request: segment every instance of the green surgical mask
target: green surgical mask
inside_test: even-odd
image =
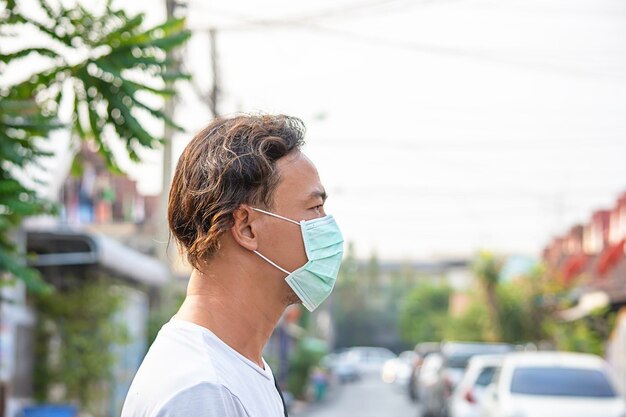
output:
[[[256,211],[299,225],[301,229],[305,249],[308,261],[303,266],[292,272],[288,271],[255,250],[256,254],[278,269],[287,274],[286,281],[298,296],[306,308],[312,312],[329,296],[334,287],[342,259],[343,251],[343,237],[333,217],[329,215],[311,220],[303,220],[299,222],[261,209],[252,208]]]

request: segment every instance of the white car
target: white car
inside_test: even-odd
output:
[[[494,383],[489,386],[484,396],[483,409],[483,416],[490,417],[626,417],[626,402],[618,391],[617,384],[606,362],[594,355],[559,352],[525,352],[508,354],[494,379]]]
[[[448,413],[449,417],[479,417],[481,404],[484,399],[485,391],[490,384],[496,371],[501,365],[504,359],[504,355],[479,355],[471,358],[467,368],[461,380],[455,389],[450,399]]]
[[[348,359],[346,353],[332,353],[325,356],[320,362],[322,366],[330,370],[331,373],[338,382],[343,384],[344,383],[358,381],[360,377],[356,364]]]
[[[413,351],[404,351],[396,358],[390,359],[385,362],[382,369],[381,376],[383,382],[390,384],[394,384],[397,386],[403,387],[408,385],[414,363],[418,355]]]
[[[352,347],[344,352],[348,361],[355,364],[360,375],[367,377],[382,375],[381,373],[384,363],[388,360],[398,358],[395,354],[386,348],[378,347]]]

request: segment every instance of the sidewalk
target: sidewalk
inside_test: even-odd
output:
[[[333,404],[345,387],[340,384],[333,384],[328,391],[325,399],[319,402],[296,400],[289,411],[289,417],[305,417],[314,413],[320,409],[325,408]]]

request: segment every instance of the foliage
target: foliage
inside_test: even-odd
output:
[[[16,89],[9,92],[0,91],[0,271],[22,279],[29,289],[44,291],[49,288],[44,284],[36,270],[26,267],[23,257],[15,255],[20,253],[12,235],[25,217],[45,213],[56,213],[55,205],[38,197],[34,191],[16,174],[24,171],[27,165],[38,158],[50,155],[40,150],[36,145],[35,140],[44,137],[57,126],[53,117],[43,112],[27,91]]]
[[[289,373],[287,383],[287,388],[296,398],[302,398],[305,396],[307,387],[312,369],[319,363],[324,354],[324,352],[307,348],[306,344],[302,340],[298,345],[295,352],[290,361]]]
[[[615,313],[610,312],[607,308],[602,308],[594,311],[587,317],[570,322],[554,322],[550,324],[550,329],[556,343],[557,348],[568,351],[592,353],[603,357],[605,353],[605,344],[615,323]]]
[[[336,347],[347,347],[357,345],[380,345],[390,347],[399,346],[392,339],[400,334],[408,346],[421,342],[448,340],[493,342],[498,341],[515,344],[533,343],[542,346],[601,354],[612,326],[612,314],[599,312],[589,317],[569,323],[560,320],[557,312],[570,307],[570,292],[539,266],[521,276],[505,281],[500,278],[504,259],[488,252],[481,252],[472,263],[472,270],[477,278],[475,286],[464,293],[468,300],[467,308],[460,315],[452,316],[449,311],[450,298],[453,294],[453,290],[443,285],[432,284],[432,277],[421,277],[407,271],[393,272],[383,278],[375,256],[366,264],[359,264],[354,257],[353,249],[350,245],[332,300],[336,332]]]
[[[489,314],[489,324],[486,339],[491,342],[496,342],[501,341],[502,324],[500,315],[501,311],[497,289],[500,279],[502,265],[502,261],[490,252],[480,252],[473,263],[472,269],[484,293],[484,298]]]
[[[541,305],[533,301],[534,295],[528,291],[528,278],[506,283],[501,283],[494,289],[498,302],[498,317],[501,324],[499,333],[495,335],[498,341],[515,344],[531,342],[539,342],[549,337],[545,331],[544,322],[547,317]],[[458,318],[451,318],[451,322],[445,332],[447,339],[459,340],[492,341],[490,313],[484,299],[484,293],[473,291],[470,295],[472,301],[466,312]]]
[[[37,323],[36,336],[35,387],[37,399],[42,402],[59,401],[78,401],[87,410],[95,408],[103,395],[101,382],[110,380],[114,361],[113,346],[127,342],[127,332],[124,325],[115,322],[114,316],[120,310],[122,299],[115,292],[115,288],[98,282],[90,282],[69,289],[34,295],[34,300],[39,316]],[[56,386],[63,386],[65,394],[63,398],[54,398],[51,394],[51,389]]]
[[[171,319],[181,306],[185,298],[185,290],[180,287],[177,282],[175,282],[168,285],[160,291],[158,303],[156,307],[150,309],[150,313],[148,321],[148,345],[152,345],[162,326]]]
[[[26,268],[10,235],[26,216],[55,212],[53,205],[37,197],[33,186],[24,181],[25,169],[50,153],[42,152],[35,139],[47,138],[51,130],[63,127],[70,130],[74,138],[95,143],[111,170],[121,172],[109,141],[116,138],[125,145],[126,152],[132,161],[140,161],[139,149],[157,147],[164,140],[149,132],[139,120],[143,116],[179,128],[159,107],[151,104],[173,96],[172,81],[188,77],[184,74],[173,70],[173,63],[168,54],[183,44],[190,36],[183,19],[173,19],[147,30],[142,28],[144,15],[130,16],[107,1],[100,13],[76,3],[70,7],[44,0],[38,0],[40,18],[31,17],[13,0],[0,1],[0,41],[5,48],[11,36],[27,36],[40,42],[14,51],[1,50],[0,72],[14,65],[24,65],[26,58],[36,57],[49,63],[45,70],[26,75],[25,79],[0,89],[0,272],[8,272],[25,282],[31,290],[41,290],[43,285],[35,270]],[[63,105],[72,116],[68,123],[61,125],[58,116]],[[75,172],[80,171],[80,161],[75,161]],[[31,36],[36,31],[40,37]]]
[[[359,264],[355,258],[353,245],[349,244],[345,259],[342,264],[336,286],[330,301],[334,321],[335,335],[335,348],[341,348],[359,345],[374,346],[383,346],[397,351],[407,347],[400,339],[397,318],[399,313],[400,299],[410,285],[414,285],[410,281],[413,277],[404,276],[398,277],[393,277],[390,283],[384,282],[377,257],[373,255],[366,264]]]
[[[467,302],[466,309],[462,313],[449,314],[448,307],[449,303],[448,298],[453,295],[452,290],[443,286],[419,286],[405,297],[403,313],[400,319],[404,337],[413,342],[449,340],[468,341],[500,341],[510,343],[540,342],[550,338],[548,331],[548,324],[551,319],[551,311],[544,303],[547,287],[544,283],[541,269],[534,270],[527,276],[507,282],[501,281],[502,260],[491,253],[484,252],[479,254],[472,264],[472,269],[477,279],[476,286],[464,292],[457,292],[456,295],[465,297]]]
[[[488,312],[485,303],[474,293],[470,294],[471,302],[466,311],[461,315],[457,317],[449,317],[445,323],[443,333],[446,340],[477,342],[482,342],[486,341],[485,336],[487,334],[489,326]]]
[[[417,287],[408,294],[403,304],[400,315],[400,326],[402,335],[405,340],[413,343],[437,341],[444,339],[444,332],[448,319],[449,303],[449,299],[452,292],[450,288],[443,286],[437,286],[429,284],[422,284]]]

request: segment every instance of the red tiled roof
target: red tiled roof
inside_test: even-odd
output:
[[[600,277],[604,277],[611,269],[617,265],[620,260],[624,255],[624,248],[626,239],[622,239],[620,242],[605,249],[602,254],[601,254],[596,267],[596,271]]]
[[[563,282],[566,284],[573,280],[577,276],[584,270],[587,265],[588,261],[588,256],[584,253],[580,253],[571,256],[566,260],[562,268],[562,272]]]

